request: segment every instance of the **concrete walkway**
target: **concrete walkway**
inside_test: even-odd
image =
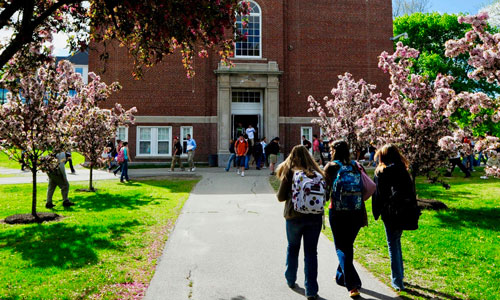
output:
[[[297,282],[300,287],[296,291],[289,289],[285,282],[284,275],[286,248],[285,221],[282,215],[283,204],[278,202],[268,181],[268,171],[248,171],[244,179],[233,172],[226,173],[217,169],[215,173],[202,171],[203,178],[193,191],[185,205],[174,230],[171,234],[145,297],[146,300],[160,299],[184,300],[182,299],[208,300],[304,299],[303,253],[301,255]],[[346,289],[337,285],[332,278],[337,267],[337,260],[333,243],[321,234],[318,248],[320,299],[349,299]],[[356,266],[363,282],[362,299],[399,299],[394,292],[376,279],[360,266]]]

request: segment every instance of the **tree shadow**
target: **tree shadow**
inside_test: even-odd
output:
[[[40,225],[21,228],[18,230],[6,232],[0,232],[1,246],[6,249],[10,249],[13,253],[20,253],[23,260],[30,262],[30,265],[34,267],[47,268],[54,267],[62,269],[75,269],[83,267],[89,264],[94,264],[98,262],[97,249],[111,249],[119,251],[123,248],[120,241],[124,234],[132,232],[134,227],[140,225],[139,221],[135,220],[118,223],[114,223],[108,226],[75,226],[62,223],[54,224],[50,226],[44,225]]]
[[[500,214],[500,208],[485,208],[453,208],[441,213],[436,214],[436,216],[441,222],[454,229],[459,229],[463,227],[472,228],[478,228],[490,230],[495,231],[500,231],[500,225],[498,217]]]
[[[414,297],[410,297],[401,295],[400,297],[405,300],[409,300],[413,299],[417,297],[425,299],[432,299],[453,300],[462,300],[463,298],[458,297],[441,292],[436,291],[431,289],[422,287],[418,285],[416,285],[405,283],[405,292]]]
[[[161,177],[151,180],[152,179],[144,180],[140,180],[141,184],[157,187],[160,187],[166,189],[172,193],[190,193],[193,187],[191,184],[185,183],[179,184],[180,181],[186,182],[184,181],[193,181],[200,180],[202,177],[196,177],[190,176],[192,177],[180,178],[169,178]]]
[[[168,197],[162,198],[147,196],[142,193],[129,194],[125,195],[104,193],[98,191],[90,196],[88,193],[81,195],[76,193],[70,200],[77,205],[70,208],[69,210],[77,211],[80,209],[90,210],[99,212],[110,209],[125,208],[130,210],[137,209],[142,206],[154,204],[159,200],[168,200]]]
[[[453,191],[453,184],[450,190],[446,190],[443,188],[439,190],[432,190],[428,189],[424,186],[417,186],[417,194],[419,199],[428,199],[439,200],[446,199],[446,202],[452,202],[461,201],[465,199],[465,198],[472,199],[477,196],[469,192],[461,191]]]
[[[360,291],[362,294],[360,298],[357,299],[370,299],[385,300],[398,299],[402,299],[399,297],[394,297],[385,295],[372,290],[367,289],[362,287],[360,290]],[[366,297],[366,296],[370,296],[371,297]]]

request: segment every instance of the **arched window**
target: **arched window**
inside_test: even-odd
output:
[[[246,40],[236,42],[235,49],[235,57],[240,58],[260,58],[262,50],[262,35],[261,26],[262,22],[261,17],[261,10],[258,4],[253,1],[249,1],[250,5],[250,15],[246,16],[248,20],[247,28],[243,28],[242,21],[243,17],[237,15],[237,29],[242,32],[242,34],[247,36]]]

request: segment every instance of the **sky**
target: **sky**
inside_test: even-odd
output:
[[[492,1],[486,0],[431,0],[431,11],[436,11],[442,13],[458,13],[462,12],[472,14],[476,14],[479,10],[481,8],[485,6]]]

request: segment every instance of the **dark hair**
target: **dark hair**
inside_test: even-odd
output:
[[[127,146],[128,144],[128,142],[123,142],[123,146]]]
[[[317,138],[319,137],[315,134],[314,133],[313,138]]]
[[[333,142],[332,147],[332,153],[333,151],[332,159],[340,161],[341,163],[348,164],[350,163],[350,159],[349,146],[344,140],[338,140]]]

